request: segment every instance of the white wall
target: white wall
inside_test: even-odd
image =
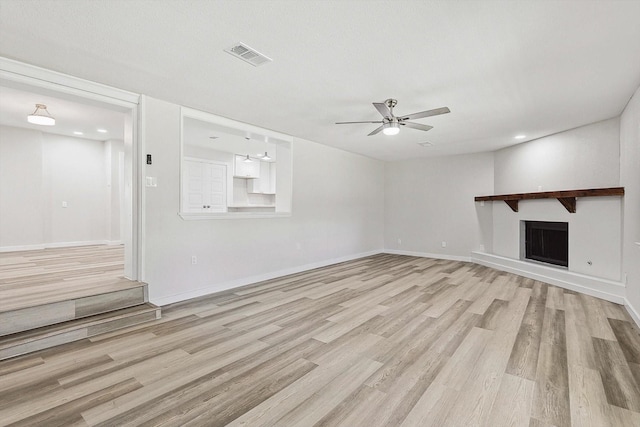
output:
[[[622,114],[620,126],[620,138],[621,164],[620,177],[621,185],[625,187],[624,208],[624,225],[622,271],[626,274],[627,288],[626,303],[635,316],[636,323],[640,324],[640,88],[638,88]]]
[[[154,163],[145,167],[144,175],[157,177],[158,187],[145,189],[144,246],[143,280],[149,284],[151,302],[162,304],[222,290],[287,272],[383,250],[384,163],[296,138],[293,143],[293,213],[290,217],[255,219],[224,219],[189,221],[178,217],[179,204],[180,106],[144,96],[143,106],[144,118],[145,152],[153,155]],[[191,256],[197,256],[197,265],[191,265]]]
[[[385,249],[402,253],[431,254],[436,256],[469,258],[471,251],[480,249],[482,244],[488,251],[492,248],[491,215],[491,205],[486,205],[481,211],[475,204],[473,196],[493,194],[493,153],[481,153],[477,154],[420,159],[387,163],[385,170]],[[442,241],[446,241],[446,248],[442,248]]]
[[[45,210],[50,213],[45,218],[45,243],[78,242],[107,240],[106,221],[107,208],[105,196],[106,178],[103,142],[49,134],[43,134],[43,159],[45,202]],[[62,207],[62,201],[67,202],[67,208]]]
[[[119,200],[119,190],[114,194],[109,184],[115,179],[118,184],[118,171],[114,172],[107,152],[118,157],[117,152],[122,146],[122,142],[107,143],[79,138],[56,135],[39,131],[2,126],[0,130],[0,207],[0,251],[17,250],[90,243],[103,243],[113,240],[111,223],[115,223],[116,232],[119,237],[119,205],[113,206],[108,203],[113,199]],[[66,208],[62,206],[63,201],[67,204]]]
[[[619,186],[620,160],[619,137],[620,125],[619,118],[613,118],[566,131],[500,150],[495,152],[495,194],[503,194],[540,191],[537,189],[542,186],[542,191],[548,191]]]
[[[42,180],[42,133],[12,127],[0,126],[0,247],[13,247],[41,245],[44,237]]]

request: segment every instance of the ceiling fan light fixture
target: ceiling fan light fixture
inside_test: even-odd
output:
[[[248,163],[254,162],[253,161],[249,156],[247,153],[245,160],[244,158],[243,161],[243,162]]]
[[[384,134],[389,136],[396,135],[398,134],[400,130],[399,125],[397,122],[391,122],[385,124],[382,131]]]
[[[55,125],[55,119],[48,111],[46,105],[42,104],[35,104],[36,109],[33,113],[27,116],[27,122],[38,125],[51,126]]]

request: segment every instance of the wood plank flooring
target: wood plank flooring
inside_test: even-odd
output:
[[[640,334],[622,306],[474,264],[394,255],[377,255],[164,307],[162,320],[5,361],[0,363],[0,425],[20,426],[290,426],[640,426]]]
[[[0,253],[0,312],[20,309],[93,295],[97,293],[130,288],[140,284],[123,278],[124,268],[124,247],[120,245],[97,245],[76,247]]]

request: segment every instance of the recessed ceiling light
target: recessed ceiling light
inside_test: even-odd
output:
[[[519,134],[521,135],[516,135],[514,138],[519,140],[522,139],[526,138],[526,135],[525,135]]]
[[[433,144],[429,142],[422,142],[417,144],[423,147],[429,147],[433,146]]]
[[[83,135],[83,132],[78,131],[74,131],[73,134],[76,135]]]
[[[99,128],[98,130],[97,128],[97,132],[101,133],[105,133],[109,132],[105,129],[103,129]]]

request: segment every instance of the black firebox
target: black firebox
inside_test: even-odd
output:
[[[525,221],[525,258],[537,261],[560,266],[568,267],[568,223],[562,222]]]

